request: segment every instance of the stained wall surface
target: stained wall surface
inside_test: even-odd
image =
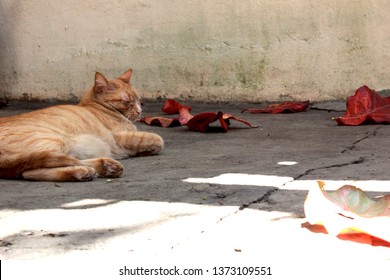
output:
[[[313,101],[342,99],[352,94],[363,83],[377,90],[390,88],[390,2],[381,0],[372,1],[360,0],[244,0],[240,1],[230,0],[70,0],[57,1],[45,0],[1,0],[0,5],[0,95],[6,95],[12,98],[37,99],[77,99],[93,84],[94,71],[100,71],[108,77],[118,76],[130,67],[134,69],[133,81],[146,98],[178,98],[208,101],[265,101],[309,99]]]

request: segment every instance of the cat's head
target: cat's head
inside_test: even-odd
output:
[[[141,100],[140,95],[136,89],[131,85],[130,81],[132,74],[132,69],[129,69],[119,77],[113,80],[108,80],[100,73],[96,71],[95,77],[95,81],[93,89],[94,94],[95,98],[99,100],[102,103],[108,108],[114,109],[122,114],[127,118],[133,121],[137,119],[141,114],[142,111],[141,106]]]

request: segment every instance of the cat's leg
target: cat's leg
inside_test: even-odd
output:
[[[45,168],[41,168],[24,171],[22,174],[23,178],[27,180],[42,181],[55,181],[59,182],[74,181],[91,181],[95,177],[96,173],[95,169],[91,167],[87,166],[66,166],[68,167]]]
[[[69,155],[76,157],[84,165],[92,167],[96,170],[98,176],[102,177],[115,178],[120,176],[123,172],[123,166],[117,161],[111,158],[111,153],[109,144],[105,142],[97,136],[85,134],[81,134],[83,135],[78,135],[72,138],[72,143],[69,149]]]
[[[49,168],[41,168],[24,171],[22,174],[23,178],[27,180],[46,181],[56,181],[60,182],[69,181],[88,181],[92,180],[96,175],[100,177],[115,178],[119,177],[123,172],[123,166],[117,161],[113,159],[107,158],[95,158],[93,159],[81,160],[79,166],[72,166]]]
[[[152,155],[157,154],[162,150],[164,146],[164,142],[162,138],[158,135],[154,133],[135,131],[122,131],[114,133],[115,142],[127,150],[129,156],[133,156],[139,154],[147,155],[150,154]]]
[[[96,171],[96,172],[99,177],[116,178],[122,175],[123,171],[123,166],[117,161],[113,159],[109,158],[95,158],[91,159],[81,160],[82,164],[88,166],[93,167]]]
[[[17,178],[22,176],[23,172],[30,170],[43,169],[47,169],[64,167],[73,166],[83,166],[84,164],[78,159],[74,157],[54,151],[44,151],[40,152],[33,152],[22,154],[21,153],[17,154],[8,155],[2,158],[0,163],[4,165],[2,167],[0,164],[0,178]]]

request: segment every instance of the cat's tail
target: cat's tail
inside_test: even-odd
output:
[[[4,155],[0,153],[0,178],[7,179],[14,179],[21,178],[24,171],[33,169],[44,168],[50,168],[70,166],[83,165],[80,160],[68,155],[64,154],[55,153],[45,151],[47,152],[34,152],[26,154],[20,155]]]

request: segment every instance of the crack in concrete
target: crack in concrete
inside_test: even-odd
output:
[[[269,190],[263,195],[259,198],[255,200],[248,203],[245,203],[240,206],[239,207],[237,210],[222,217],[216,222],[217,224],[221,222],[225,219],[227,218],[235,215],[241,211],[249,207],[253,204],[258,203],[265,201],[268,201],[268,198],[274,193],[280,189],[278,188],[273,188]]]
[[[298,180],[305,176],[309,175],[313,172],[317,170],[333,168],[338,167],[342,167],[350,165],[359,164],[363,163],[366,159],[364,157],[360,157],[360,158],[352,161],[339,164],[335,164],[314,168],[309,169],[304,172],[305,173],[300,174],[289,181],[284,183],[280,188],[274,188],[269,190],[263,195],[259,198],[248,203],[246,203],[240,206],[238,210],[233,213],[230,214],[220,218],[218,222],[217,223],[221,222],[222,221],[226,218],[231,216],[237,214],[238,212],[250,207],[251,205],[263,202],[269,203],[269,198],[275,193],[281,189],[287,184],[288,184],[296,180]]]
[[[270,203],[269,198],[285,186],[285,185],[309,175],[314,172],[318,170],[334,168],[347,166],[351,165],[360,164],[366,161],[366,158],[360,156],[360,158],[347,162],[343,163],[335,164],[313,168],[307,170],[303,173],[298,175],[291,180],[285,183],[279,188],[276,187],[269,190],[259,198],[247,203],[242,204],[237,210],[227,214],[219,218],[216,222],[217,225],[226,219],[233,216],[255,204],[263,202]],[[380,129],[384,126],[378,126],[370,133],[368,133],[363,137],[354,142],[343,150],[342,149],[341,154],[354,150],[358,144],[367,139],[376,135],[379,129]],[[224,198],[235,193],[214,193],[215,197],[213,198]],[[339,110],[332,110],[317,108],[312,108],[318,110],[322,110],[330,112],[336,112]],[[202,230],[199,234],[203,234],[208,230]],[[172,250],[173,249],[181,243],[176,243],[178,244],[172,246]]]
[[[312,106],[311,105],[310,110],[323,111],[325,111],[329,113],[334,112],[345,112],[345,110],[333,109],[323,108]]]
[[[267,202],[269,197],[274,193],[278,191],[280,189],[278,188],[275,188],[268,190],[264,195],[257,199],[251,202],[244,204],[240,206],[238,212],[245,209],[249,207],[253,204],[258,203],[260,203],[264,201]]]
[[[314,171],[324,169],[326,169],[338,167],[342,167],[350,165],[360,164],[364,162],[365,162],[366,159],[364,157],[360,157],[359,159],[344,163],[338,164],[329,165],[315,168],[312,168],[307,170],[303,173],[298,175],[299,176],[294,177],[294,180],[296,180],[300,179],[305,176],[309,175]]]
[[[263,202],[269,203],[269,198],[275,193],[281,189],[279,188],[272,188],[259,198],[247,203],[242,204],[237,210],[222,217],[216,222],[217,224],[230,217],[235,215],[241,211],[246,209],[250,207],[251,205]],[[334,168],[338,167],[342,167],[350,165],[360,164],[366,161],[365,157],[361,157],[355,160],[343,163],[324,166],[309,169],[295,177],[290,181],[283,184],[282,187],[287,184],[300,179],[311,174],[313,172],[317,170]],[[345,149],[341,151],[342,154],[348,151],[355,149],[356,145],[365,140],[371,137],[376,135],[378,131],[382,126],[378,126],[370,133],[369,133],[360,139],[354,142],[349,146]],[[204,231],[201,232],[204,233]]]
[[[225,219],[232,216],[236,215],[240,210],[240,207],[239,209],[222,217],[216,222],[217,224],[221,222]]]
[[[348,151],[351,151],[355,149],[357,144],[358,144],[363,141],[373,136],[377,136],[376,135],[379,129],[380,129],[384,126],[378,126],[370,133],[369,133],[360,139],[352,143],[353,144],[349,146],[345,149],[341,151],[342,154]]]

